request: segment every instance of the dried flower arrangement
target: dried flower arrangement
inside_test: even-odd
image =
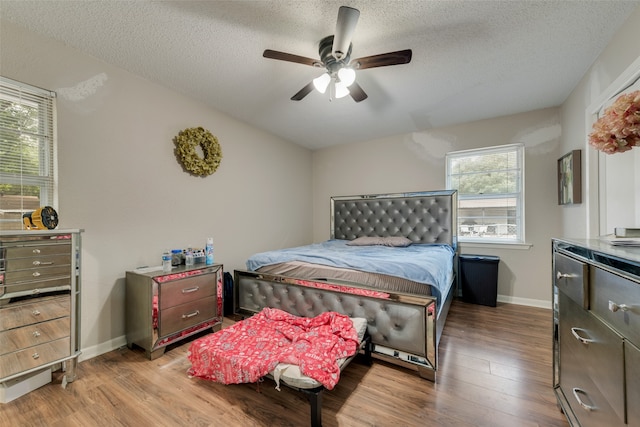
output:
[[[589,144],[598,150],[608,154],[629,151],[635,146],[640,146],[640,91],[636,91],[631,93],[621,95],[611,106],[607,108],[602,116],[593,124],[593,131],[589,136]]]

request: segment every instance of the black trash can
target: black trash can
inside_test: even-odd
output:
[[[496,306],[497,298],[498,266],[500,259],[496,256],[461,254],[459,257],[459,272],[462,300],[466,302],[494,307]]]

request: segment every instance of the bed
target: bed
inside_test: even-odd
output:
[[[457,238],[457,194],[454,190],[331,198],[331,233],[328,241],[305,246],[258,253],[247,259],[247,270],[236,270],[234,279],[234,311],[241,316],[253,315],[265,307],[278,308],[298,316],[313,317],[325,311],[336,311],[350,317],[366,317],[372,342],[374,357],[417,370],[421,377],[435,382],[438,363],[438,345],[451,302],[456,292]],[[363,254],[364,262],[358,261],[358,254]]]

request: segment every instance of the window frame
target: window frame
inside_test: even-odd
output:
[[[494,193],[486,195],[479,194],[471,195],[465,195],[458,191],[458,218],[459,222],[457,226],[458,241],[462,243],[502,244],[511,245],[525,244],[525,148],[523,143],[509,144],[450,152],[446,154],[445,159],[446,189],[458,189],[453,187],[453,177],[459,175],[452,172],[452,164],[453,160],[494,154],[515,153],[517,164],[515,171],[517,172],[517,188],[515,192],[503,193]],[[507,238],[472,236],[466,236],[462,234],[461,229],[462,224],[460,220],[461,204],[468,200],[497,199],[506,199],[511,198],[515,199],[516,238]],[[504,168],[496,171],[508,171],[509,169]]]
[[[38,129],[36,133],[30,132],[25,129],[8,127],[9,123],[0,119],[0,128],[5,135],[18,132],[18,136],[27,135],[38,140],[39,147],[38,154],[38,175],[28,174],[22,172],[12,173],[0,171],[0,184],[9,184],[23,186],[39,186],[39,199],[40,206],[50,206],[58,210],[58,179],[56,93],[4,77],[0,75],[0,98],[10,102],[37,106],[38,122]],[[20,223],[20,228],[24,228],[22,221],[22,215],[33,210],[25,207],[24,199],[20,199],[20,206],[18,210],[21,212],[19,219],[5,219],[0,214],[0,230],[14,230],[18,228],[15,224]],[[20,196],[24,197],[24,192]]]

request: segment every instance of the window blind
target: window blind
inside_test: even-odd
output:
[[[43,206],[51,206],[57,209],[57,181],[55,93],[0,76],[0,229],[13,230],[22,228],[22,215]]]
[[[524,146],[520,143],[501,146],[446,153],[446,185],[448,189],[456,189],[458,193],[459,241],[508,242],[524,243]]]

